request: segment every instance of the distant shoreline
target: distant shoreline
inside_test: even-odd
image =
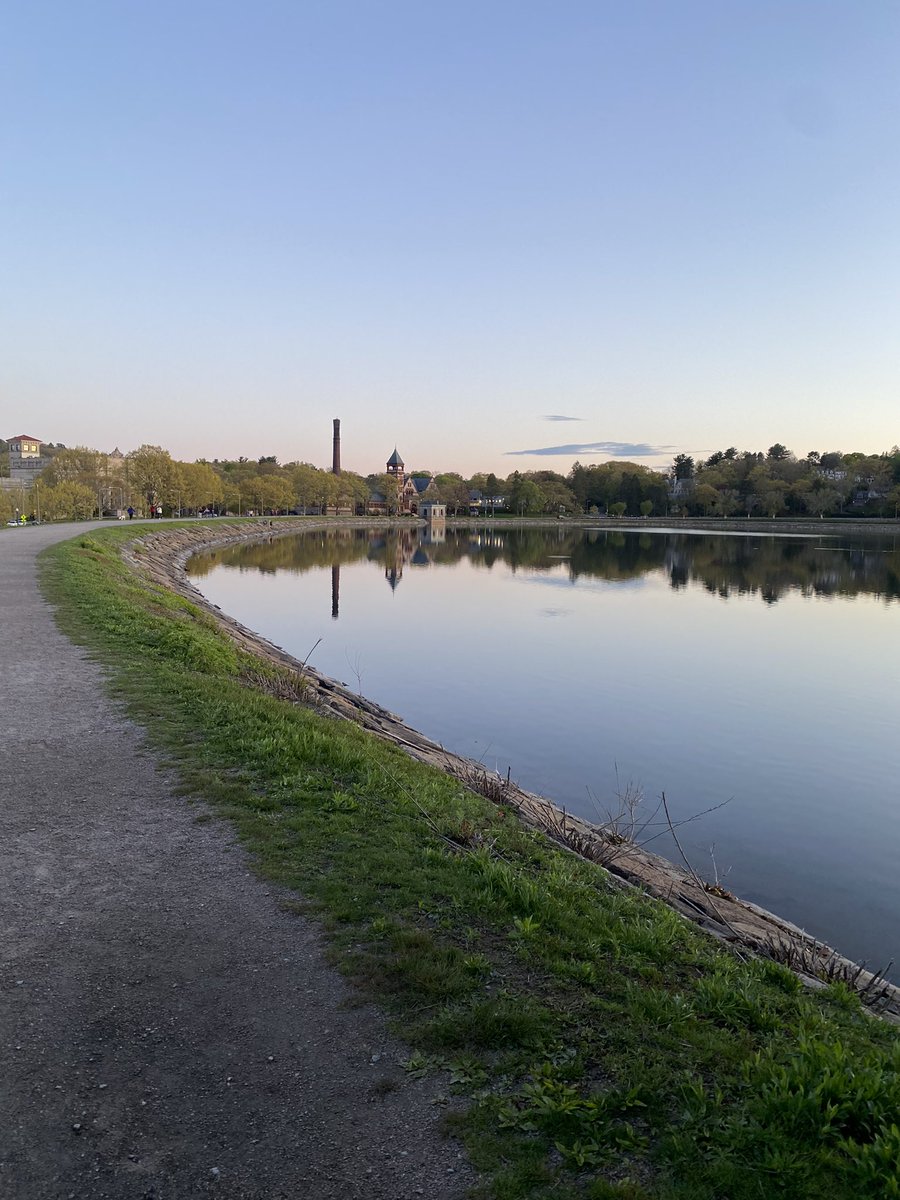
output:
[[[561,518],[543,517],[520,517],[502,514],[494,517],[447,518],[446,527],[463,528],[488,524],[506,527],[532,527],[543,525],[554,527],[565,525],[575,528],[600,527],[606,530],[628,531],[738,532],[772,534],[820,535],[830,533],[878,534],[883,533],[900,534],[900,518],[827,518],[822,520],[805,518],[794,519],[782,517],[766,519],[754,518],[702,518],[648,517],[568,516]]]

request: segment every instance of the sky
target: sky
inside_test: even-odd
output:
[[[900,440],[900,7],[892,0],[614,0],[251,0],[31,1],[0,8],[0,433],[109,450],[157,443],[182,460],[271,455],[330,466],[333,417],[341,418],[343,465],[364,474],[380,470],[395,446],[410,469],[511,472],[627,458],[663,469],[677,452],[703,456],[721,448],[885,451]]]

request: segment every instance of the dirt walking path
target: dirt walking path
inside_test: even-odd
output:
[[[374,1007],[351,1007],[349,989],[324,962],[316,927],[279,907],[279,894],[254,877],[229,828],[218,821],[196,822],[201,809],[174,795],[173,783],[144,744],[142,732],[104,692],[102,670],[58,631],[36,585],[36,553],[84,527],[52,527],[0,530],[0,653],[3,663],[0,779],[0,1195],[12,1200],[53,1198],[171,1200],[203,1195],[260,1200],[404,1200],[422,1195],[457,1200],[476,1179],[456,1145],[441,1138],[434,1083],[409,1080],[400,1065],[405,1054]]]

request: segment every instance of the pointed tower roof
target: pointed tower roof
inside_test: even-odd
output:
[[[394,450],[387,462],[387,466],[397,466],[402,467],[405,465],[402,459],[399,455],[396,446],[395,446]]]

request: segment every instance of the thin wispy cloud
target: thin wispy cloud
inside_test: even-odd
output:
[[[506,455],[539,456],[604,455],[614,457],[650,457],[668,454],[672,447],[658,447],[645,443],[637,443],[606,441],[599,442],[575,443],[504,452]]]
[[[584,419],[567,415],[553,414],[544,414],[541,419],[548,421],[555,422],[581,421]]]

